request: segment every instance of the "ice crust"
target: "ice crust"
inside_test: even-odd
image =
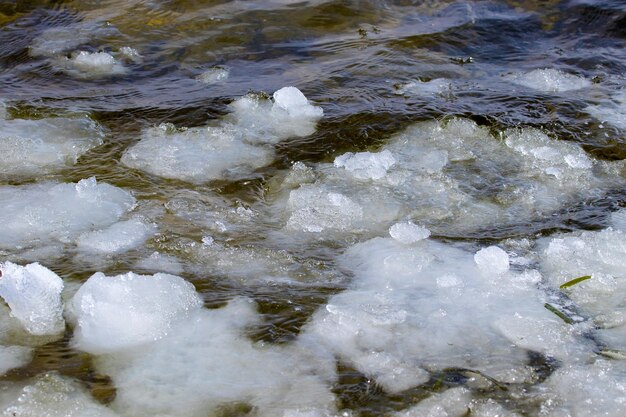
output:
[[[74,343],[82,350],[96,354],[111,352],[152,342],[166,336],[171,330],[173,322],[199,308],[203,304],[191,284],[176,276],[165,274],[157,274],[153,276],[139,275],[130,272],[123,275],[108,277],[101,273],[96,273],[83,284],[73,298],[68,308],[71,316],[76,325]]]
[[[589,156],[576,144],[551,138],[541,131],[531,128],[506,130],[498,137],[494,137],[484,128],[467,119],[454,118],[447,121],[418,123],[393,137],[377,152],[350,153],[338,156],[333,164],[319,164],[311,168],[312,173],[298,184],[294,166],[273,198],[278,209],[282,209],[287,233],[314,233],[319,236],[330,237],[340,233],[370,232],[381,235],[393,222],[411,220],[426,227],[435,233],[449,235],[531,221],[548,215],[574,200],[599,195],[608,188],[623,186],[624,180],[620,173],[623,163],[598,161]]]
[[[504,382],[520,382],[533,380],[532,372],[527,365],[527,351],[533,351],[566,362],[585,361],[591,354],[591,345],[581,337],[585,328],[566,324],[544,307],[547,297],[536,285],[542,280],[541,274],[533,269],[515,273],[508,268],[508,256],[500,248],[487,248],[476,254],[424,239],[411,247],[389,238],[375,238],[351,247],[342,258],[342,267],[355,274],[351,288],[330,298],[327,305],[316,313],[303,332],[302,338],[321,344],[343,361],[376,381],[388,392],[397,393],[424,383],[430,378],[429,372],[454,367],[478,370]],[[496,268],[480,268],[494,263]]]
[[[76,163],[77,159],[90,149],[103,143],[104,131],[97,123],[86,117],[78,118],[68,118],[62,117],[33,120],[19,119],[6,119],[0,116],[0,153],[3,157],[0,161],[0,177],[31,176],[39,175],[60,170]]]
[[[98,273],[91,277],[79,290],[71,301],[70,312],[76,323],[74,343],[78,348],[97,355],[96,364],[99,371],[112,377],[118,393],[111,407],[124,415],[137,417],[152,416],[202,417],[224,405],[235,403],[249,403],[259,410],[259,415],[275,416],[302,410],[333,410],[334,397],[330,392],[328,382],[334,377],[334,362],[303,345],[267,346],[252,343],[244,335],[244,329],[259,322],[252,302],[246,299],[235,299],[222,309],[204,310],[192,286],[180,278],[169,275],[140,276],[130,273],[110,278]]]
[[[94,177],[74,183],[46,183],[18,186],[0,186],[0,199],[3,205],[0,215],[0,222],[3,226],[0,230],[0,248],[11,250],[55,244],[72,244],[82,233],[107,227],[118,221],[123,215],[134,207],[135,199],[126,191],[105,183],[98,183]]]
[[[249,94],[234,101],[230,107],[233,112],[215,126],[176,129],[172,124],[163,124],[157,128],[152,128],[145,131],[140,142],[129,149],[122,157],[122,162],[130,167],[143,170],[155,175],[198,183],[216,179],[235,178],[247,175],[256,169],[267,165],[272,161],[274,154],[272,148],[267,145],[295,136],[305,136],[314,132],[316,123],[323,116],[323,109],[310,104],[304,95],[296,87],[285,87],[274,93],[273,101],[256,94]]]
[[[552,68],[546,68],[544,69],[536,69],[524,74],[517,74],[506,77],[511,81],[517,84],[525,86],[540,91],[552,93],[557,93],[582,89],[590,86],[591,82],[583,77],[568,73]]]
[[[46,373],[35,378],[33,382],[21,389],[16,396],[5,401],[0,401],[0,416],[5,417],[119,417],[118,415],[89,396],[79,384],[56,373]]]
[[[10,262],[0,263],[0,295],[10,307],[12,316],[18,319],[27,331],[34,335],[44,335],[57,334],[63,332],[65,328],[65,323],[63,317],[63,307],[61,299],[61,293],[63,289],[63,280],[53,272],[39,264],[35,263],[24,266],[17,265]]]

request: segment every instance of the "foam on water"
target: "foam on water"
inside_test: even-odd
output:
[[[258,94],[249,94],[234,101],[230,106],[232,113],[215,126],[177,129],[172,124],[166,124],[144,131],[141,141],[126,151],[122,158],[122,162],[130,167],[140,169],[155,175],[198,183],[218,179],[236,178],[247,175],[256,169],[267,165],[273,160],[274,152],[267,144],[272,144],[293,136],[305,136],[314,132],[316,123],[323,116],[323,109],[310,104],[304,95],[296,87],[285,87],[274,93],[273,101]]]
[[[0,114],[0,153],[4,157],[0,161],[0,177],[32,176],[60,170],[74,164],[80,156],[92,148],[103,143],[104,131],[98,124],[87,117],[77,118],[47,118],[34,120],[18,119],[6,119]]]
[[[83,233],[107,227],[118,221],[120,217],[134,207],[135,199],[126,191],[105,183],[98,183],[94,177],[74,183],[46,183],[18,186],[0,186],[0,199],[2,206],[0,213],[0,222],[3,226],[0,230],[0,248],[10,250],[21,250],[25,248],[57,244],[71,244]]]
[[[68,307],[69,314],[76,326],[74,334],[74,343],[79,349],[96,354],[110,352],[152,342],[166,336],[171,330],[174,321],[189,314],[190,311],[200,308],[201,302],[192,285],[179,277],[166,274],[157,274],[153,276],[138,275],[131,272],[114,277],[108,277],[101,273],[96,273],[83,284],[72,299]]]
[[[61,300],[61,293],[63,289],[63,280],[53,272],[37,263],[21,266],[8,262],[0,263],[0,295],[10,307],[12,316],[18,319],[27,331],[35,335],[44,335],[57,334],[63,332],[65,328],[65,323],[62,315],[63,307]]]
[[[590,86],[591,82],[583,77],[568,73],[552,68],[547,68],[543,69],[536,69],[524,74],[516,74],[505,77],[515,83],[521,85],[540,91],[552,93],[557,93],[586,88]]]
[[[306,340],[311,339],[333,352],[339,359],[375,380],[388,392],[395,393],[420,385],[430,378],[429,372],[454,367],[478,370],[504,382],[532,381],[533,373],[528,365],[528,350],[567,362],[585,361],[591,354],[591,345],[581,337],[586,328],[566,324],[544,307],[547,296],[536,287],[543,277],[536,271],[512,272],[508,267],[508,256],[500,248],[487,248],[475,254],[424,239],[409,247],[390,238],[376,238],[351,247],[343,257],[343,267],[355,274],[351,289],[330,298],[326,307],[316,313],[301,335]]]
[[[498,137],[492,136],[488,130],[467,119],[454,118],[447,121],[418,123],[393,137],[379,152],[347,153],[336,158],[334,164],[317,164],[303,180],[292,181],[299,168],[295,165],[271,197],[285,219],[285,232],[327,233],[368,231],[382,234],[391,222],[409,219],[426,226],[434,232],[447,235],[529,221],[546,216],[573,200],[601,195],[603,190],[625,184],[620,172],[623,163],[598,161],[589,156],[576,144],[551,138],[541,131],[531,128],[506,130]]]
[[[230,71],[228,68],[220,67],[213,67],[204,72],[195,78],[205,84],[214,84],[225,81],[229,77]]]
[[[0,416],[7,417],[118,417],[118,415],[106,407],[98,403],[77,383],[68,378],[60,376],[56,373],[47,373],[37,377],[29,384],[23,387],[14,397],[0,403]]]

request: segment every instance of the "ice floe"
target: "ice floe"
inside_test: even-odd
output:
[[[21,251],[29,248],[56,245],[72,244],[82,233],[108,227],[115,223],[135,205],[135,199],[126,191],[105,183],[98,183],[94,177],[74,183],[45,183],[17,186],[0,186],[0,199],[2,206],[0,213],[0,221],[3,226],[0,230],[0,248],[13,251]]]
[[[157,274],[153,276],[138,275],[130,272],[116,277],[108,277],[101,273],[96,273],[85,282],[76,293],[68,307],[71,316],[76,325],[74,339],[77,347],[91,353],[105,353],[152,342],[167,335],[171,330],[173,322],[200,307],[202,303],[191,284],[176,276],[165,274]]]
[[[79,250],[90,253],[109,254],[118,254],[140,246],[156,232],[156,225],[137,219],[132,219],[125,221],[115,223],[107,228],[100,230],[91,231],[80,235],[76,242]]]
[[[231,405],[253,406],[260,415],[274,416],[300,410],[334,410],[334,397],[329,389],[329,382],[334,376],[334,362],[303,345],[269,346],[253,343],[245,337],[245,328],[258,323],[259,319],[252,302],[244,298],[232,300],[225,308],[205,310],[192,286],[180,278],[168,275],[140,276],[129,273],[115,277],[106,277],[102,274],[93,275],[79,290],[71,302],[70,312],[77,325],[74,340],[77,347],[96,354],[109,353],[96,357],[97,370],[111,376],[117,391],[112,408],[125,415],[142,416],[164,415],[180,417],[199,417]]]
[[[70,57],[57,57],[51,61],[59,68],[71,75],[80,78],[98,78],[126,74],[128,70],[119,59],[108,52],[98,52],[78,51],[71,54]]]
[[[308,175],[299,180],[296,171],[305,169],[295,165],[285,177],[283,183],[271,190],[269,196],[284,214],[286,232],[316,233],[324,236],[342,233],[376,232],[380,235],[394,221],[410,219],[427,227],[435,233],[449,235],[531,221],[548,215],[558,210],[570,201],[598,196],[605,190],[625,183],[620,173],[624,163],[599,161],[589,156],[576,144],[551,138],[541,131],[531,128],[506,130],[494,138],[487,129],[467,119],[454,118],[447,121],[417,123],[391,138],[378,152],[349,153],[337,156],[333,164],[322,163],[307,169]]]
[[[63,117],[26,120],[28,119],[6,119],[0,114],[0,153],[4,156],[0,161],[0,177],[30,176],[39,175],[59,170],[75,164],[78,158],[90,149],[103,143],[104,131],[98,124],[87,117]]]
[[[314,132],[316,123],[323,114],[322,108],[310,104],[304,95],[296,87],[286,87],[274,93],[273,101],[258,94],[249,94],[234,101],[231,105],[232,112],[215,126],[176,129],[172,124],[165,124],[144,131],[140,142],[128,149],[121,159],[123,163],[133,168],[140,169],[155,175],[198,183],[218,179],[238,178],[249,174],[256,169],[267,165],[272,161],[274,154],[272,148],[266,145],[294,136],[305,136]]]
[[[522,85],[536,90],[551,93],[557,93],[582,89],[590,86],[591,82],[585,78],[580,76],[568,73],[552,68],[547,68],[543,69],[536,69],[527,73],[510,75],[505,78],[516,84]]]
[[[39,264],[35,263],[24,266],[17,265],[10,262],[0,263],[0,295],[10,307],[12,316],[18,319],[27,331],[34,335],[44,335],[57,334],[63,332],[65,328],[65,323],[63,317],[63,306],[61,300],[61,292],[63,288],[63,280],[53,272]]]
[[[100,404],[87,393],[85,389],[76,382],[55,372],[39,375],[12,397],[0,400],[0,416],[6,417],[120,417],[114,412]]]
[[[342,267],[355,274],[351,288],[330,298],[327,305],[316,313],[301,334],[302,339],[315,340],[335,354],[339,359],[373,379],[390,393],[397,393],[429,381],[430,372],[453,368],[477,370],[503,382],[530,382],[535,378],[529,364],[528,352],[534,352],[566,362],[581,362],[592,356],[592,344],[584,339],[583,334],[587,327],[567,324],[545,308],[547,296],[537,287],[543,277],[535,270],[516,272],[509,270],[508,255],[497,247],[484,248],[476,254],[426,239],[409,246],[389,238],[376,238],[351,247],[343,257]]]

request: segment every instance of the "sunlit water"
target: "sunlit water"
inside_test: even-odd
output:
[[[621,1],[477,2],[430,1],[108,1],[0,2],[0,261],[25,265],[36,261],[64,279],[61,304],[53,275],[2,263],[0,338],[0,407],[5,416],[380,416],[599,416],[622,416],[626,405],[626,150],[626,7]],[[27,277],[15,288],[8,278]],[[565,288],[558,287],[578,277],[586,278]]]

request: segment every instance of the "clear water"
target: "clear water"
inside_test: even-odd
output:
[[[411,219],[432,229],[431,240],[472,252],[492,244],[528,257],[532,268],[541,264],[541,244],[560,233],[601,230],[612,224],[610,215],[626,205],[625,133],[626,7],[621,1],[292,1],[109,1],[29,1],[0,3],[0,99],[5,103],[7,119],[39,120],[50,117],[90,117],[102,127],[103,137],[60,168],[12,175],[11,155],[1,164],[0,185],[20,187],[47,182],[75,182],[91,177],[131,192],[138,204],[119,219],[140,218],[156,230],[136,246],[113,254],[83,253],[72,239],[55,241],[53,250],[38,242],[21,247],[0,245],[0,261],[39,262],[60,275],[74,290],[96,271],[107,274],[172,272],[192,283],[209,309],[219,309],[238,296],[254,299],[261,319],[244,330],[249,341],[279,346],[293,345],[335,296],[362,288],[358,277],[371,273],[340,258],[349,247],[375,237],[388,237],[386,230],[397,221]],[[250,92],[271,94],[285,86],[296,86],[324,113],[313,133],[290,135],[258,145],[272,162],[207,181],[189,181],[150,174],[122,163],[122,157],[151,128],[170,122],[175,128],[220,127],[232,114],[232,102]],[[333,169],[335,158],[345,153],[402,149],[397,137],[417,123],[437,121],[465,120],[483,131],[475,143],[463,142],[479,155],[478,161],[450,162],[441,173],[482,204],[487,200],[506,213],[487,222],[474,202],[450,217],[435,220],[431,211],[422,216],[413,205],[418,198],[434,199],[437,194],[411,194],[413,185],[398,199],[407,211],[394,217],[389,206],[373,204],[399,187],[348,181]],[[550,355],[529,349],[527,365],[536,373],[532,382],[472,385],[478,372],[452,365],[429,368],[425,382],[392,393],[344,356],[336,355],[336,379],[328,384],[337,409],[363,416],[383,415],[411,407],[432,394],[456,387],[469,387],[476,400],[493,399],[519,415],[537,415],[545,399],[533,391],[563,365]],[[541,167],[512,159],[505,153],[489,159],[491,148],[480,149],[480,141],[499,141],[508,129],[539,129],[551,140],[580,146],[595,165],[588,184],[555,188],[562,203],[525,212],[509,211],[512,203],[497,199],[505,186],[540,187],[543,179],[531,180],[533,169],[542,177]],[[289,227],[288,192],[312,181],[306,179],[286,184],[298,161],[311,168],[317,184],[354,199],[371,199],[374,214],[361,224],[311,233]],[[0,377],[5,392],[51,370],[80,382],[100,404],[114,404],[117,390],[113,378],[100,372],[93,356],[72,347],[73,326],[68,325],[64,338],[37,346],[31,362]],[[73,65],[77,51],[109,53],[124,70]],[[256,412],[241,398],[207,414],[242,415]],[[540,285],[538,300],[555,289],[546,277]],[[155,251],[165,255],[170,263],[145,262]],[[531,72],[544,69],[557,70],[547,75]],[[212,245],[201,245],[208,236],[215,240]],[[123,52],[129,46],[140,56]]]

